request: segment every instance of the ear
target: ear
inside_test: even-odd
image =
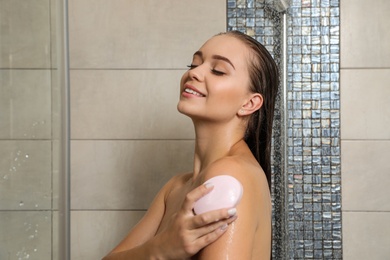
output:
[[[249,115],[260,109],[263,104],[263,97],[261,94],[257,93],[252,93],[250,96],[249,100],[246,101],[240,109],[238,113],[240,116],[244,116]]]

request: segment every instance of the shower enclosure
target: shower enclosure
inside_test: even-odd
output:
[[[227,30],[240,30],[254,37],[265,45],[281,67],[282,81],[275,118],[273,159],[274,227],[273,252],[275,259],[342,259],[341,230],[341,196],[339,122],[339,0],[226,0]],[[66,0],[0,0],[0,259],[70,259],[70,153],[69,86],[68,13]],[[70,21],[79,30],[73,36],[75,46],[78,39],[84,44],[73,57],[80,54],[82,58],[71,68],[75,81],[74,98],[85,106],[114,105],[120,98],[116,97],[129,90],[127,83],[143,84],[132,80],[142,74],[145,78],[169,79],[172,74],[179,75],[183,69],[164,61],[158,69],[145,58],[139,68],[132,64],[131,53],[140,58],[145,50],[132,52],[125,48],[129,42],[121,35],[111,34],[111,24],[99,36],[99,44],[92,46],[95,35],[86,34],[97,28],[95,21],[104,26],[112,19],[119,32],[127,32],[128,24],[136,23],[137,30],[149,21],[138,18],[125,23],[111,14],[117,12],[120,5],[108,5],[106,1],[100,1],[87,23],[82,23],[80,17],[89,15],[92,1],[73,1],[74,19]],[[191,137],[184,128],[185,134],[173,142],[169,132],[155,138],[150,130],[125,128],[122,132],[115,127],[110,134],[76,132],[75,152],[89,155],[96,150],[121,151],[110,156],[123,158],[119,165],[106,153],[97,154],[98,161],[109,159],[105,169],[115,166],[126,176],[129,169],[142,172],[149,159],[132,152],[146,143],[151,149],[142,153],[147,155],[167,144],[180,151],[184,146],[192,148]],[[121,189],[111,188],[111,192],[118,190],[118,195],[125,195],[118,200],[99,192],[105,188],[109,176],[93,175],[84,168],[76,165],[71,173],[86,173],[72,185],[78,193],[77,209],[83,224],[90,223],[90,216],[102,217],[100,225],[112,230],[105,222],[107,215],[99,213],[110,213],[109,220],[116,222],[120,214],[130,212],[123,219],[123,225],[127,225],[128,218],[142,216],[148,198],[140,200],[139,196],[146,196],[143,192],[145,182],[156,183],[163,182],[159,172],[145,168],[151,173],[142,180],[130,177],[124,181],[137,186],[132,193],[121,193]],[[88,132],[96,127],[92,121],[84,122],[85,117],[103,124],[111,121],[111,115],[91,118],[90,109],[79,105],[77,113],[85,116],[72,118],[72,122]],[[135,10],[142,8],[145,1],[125,1]],[[83,164],[94,164],[92,156],[76,157]],[[85,193],[79,191],[85,188],[83,180],[90,180],[92,175],[98,181],[89,185]],[[91,208],[97,195],[110,198]],[[167,158],[160,157],[158,164],[170,170]],[[138,102],[144,92],[132,91]],[[158,15],[163,21],[170,6]],[[156,115],[162,115],[159,107],[155,109],[148,103]],[[129,167],[128,157],[135,158],[132,162],[135,166]],[[114,52],[103,52],[108,44]],[[127,11],[120,13],[122,19],[128,17]],[[112,35],[116,44],[106,41]],[[182,162],[188,154],[180,152]],[[122,117],[116,117],[116,123],[124,121]],[[105,93],[113,93],[114,98],[106,97]],[[81,252],[76,259],[85,259]],[[126,83],[114,80],[125,78]],[[122,106],[130,102],[122,99]],[[104,21],[99,18],[108,13]],[[153,117],[149,123],[155,127]],[[176,157],[177,152],[166,156]],[[95,91],[102,95],[90,95]],[[133,198],[129,204],[128,194]],[[106,243],[102,238],[98,243]]]
[[[0,259],[67,259],[66,247],[69,235],[65,226],[69,219],[67,213],[68,202],[67,198],[68,144],[66,92],[64,86],[67,82],[64,37],[65,26],[64,3],[60,0],[47,0],[21,1],[5,0],[0,2],[0,172]]]

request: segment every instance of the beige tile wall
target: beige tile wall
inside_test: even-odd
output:
[[[120,68],[161,68],[165,69],[172,68],[182,68],[190,62],[189,51],[195,50],[211,35],[224,30],[226,25],[226,1],[220,0],[213,1],[201,0],[195,2],[188,0],[174,0],[162,2],[155,0],[132,1],[124,0],[109,1],[101,0],[84,0],[78,1],[72,0],[69,4],[70,11],[69,18],[70,24],[71,68],[103,68],[107,69]]]
[[[177,112],[176,106],[179,96],[179,80],[184,70],[147,70],[143,69],[137,70],[110,70],[73,70],[71,74],[71,82],[72,88],[71,105],[72,139],[193,139],[193,130],[191,121]]]
[[[69,4],[71,80],[72,163],[71,167],[72,177],[72,260],[99,259],[115,246],[141,217],[160,187],[175,173],[191,170],[193,149],[193,130],[191,121],[178,113],[176,107],[179,95],[179,80],[186,67],[191,61],[192,55],[207,38],[226,29],[226,0],[211,1],[205,0],[194,1],[186,0],[159,1],[155,0],[136,1],[118,0],[114,1],[94,0],[71,0]]]
[[[390,20],[388,16],[390,9],[390,1],[384,0],[369,1],[361,0],[341,0],[341,90],[342,186],[343,228],[343,253],[344,259],[387,259],[390,254],[390,238],[389,234],[390,210],[390,189],[390,168],[389,164],[390,152],[390,41]]]
[[[114,246],[142,216],[154,194],[173,173],[191,168],[192,140],[192,123],[175,112],[179,78],[193,53],[206,38],[226,28],[226,0],[210,1],[173,0],[163,4],[158,1],[114,1],[70,0],[70,20],[72,117],[72,259],[98,259]],[[390,1],[341,0],[341,106],[343,225],[343,241],[344,259],[385,259],[390,254],[387,222],[390,222],[389,188],[390,124],[389,96],[390,55],[389,51],[390,21],[387,16],[390,10]],[[50,190],[45,189],[51,169],[50,161],[56,146],[52,141],[51,110],[56,89],[51,89],[50,61],[51,53],[50,35],[56,34],[48,25],[50,4],[48,0],[27,1],[2,1],[0,11],[1,35],[9,40],[0,49],[2,95],[1,99],[0,138],[1,167],[8,170],[10,174],[2,176],[2,197],[10,196],[7,178],[29,178],[27,183],[20,180],[19,195],[8,199],[1,213],[1,231],[10,235],[0,244],[23,257],[30,252],[41,259],[50,259],[50,244],[52,216],[46,209],[50,208]],[[22,207],[31,211],[19,212],[22,197]],[[29,242],[29,246],[23,250],[24,241],[20,237]],[[26,197],[25,194],[34,194],[40,198]],[[0,249],[0,259],[4,258],[5,251]],[[26,172],[27,165],[33,171]]]
[[[72,177],[71,188],[73,209],[112,210],[124,209],[128,210],[141,209],[146,209],[149,205],[159,189],[176,173],[191,171],[194,141],[190,140],[88,140],[74,140],[72,144]]]
[[[94,211],[72,211],[71,217],[72,221],[71,233],[73,237],[71,243],[72,252],[71,259],[101,259],[103,255],[111,250],[113,246],[119,243],[123,237],[125,237],[128,232],[130,227],[134,225],[142,218],[144,211],[131,210],[113,211],[96,210]]]

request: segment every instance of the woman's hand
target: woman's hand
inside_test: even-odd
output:
[[[177,185],[177,178],[172,178],[160,191],[155,198],[145,215],[121,242],[104,258],[105,260],[118,259],[185,259],[189,258],[197,253],[202,249],[218,239],[226,230],[229,224],[236,220],[236,209],[222,209],[208,212],[198,215],[193,214],[193,206],[196,201],[211,191],[213,187],[201,185],[187,194],[181,206],[180,210],[171,217],[165,228],[156,234],[165,213],[165,196],[170,191],[173,186]]]
[[[180,211],[176,213],[172,216],[167,228],[153,238],[155,241],[155,245],[158,245],[158,254],[164,259],[183,259],[193,256],[202,249],[219,238],[224,233],[231,222],[235,221],[237,217],[235,208],[229,209],[224,209],[207,212],[199,215],[194,215],[193,210],[194,203],[213,189],[213,187],[206,187],[205,185],[201,185],[187,194]]]

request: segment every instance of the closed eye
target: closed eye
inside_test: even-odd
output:
[[[227,74],[223,72],[218,70],[212,69],[211,68],[211,72],[215,75],[220,76]],[[198,65],[191,64],[189,65],[186,66],[190,69],[188,70],[190,70],[195,68],[199,66]]]
[[[193,69],[197,67],[199,65],[189,64],[191,65],[187,65],[187,66],[189,69]]]
[[[225,73],[214,69],[210,70],[212,71],[212,73],[218,76],[221,76],[227,74]]]

